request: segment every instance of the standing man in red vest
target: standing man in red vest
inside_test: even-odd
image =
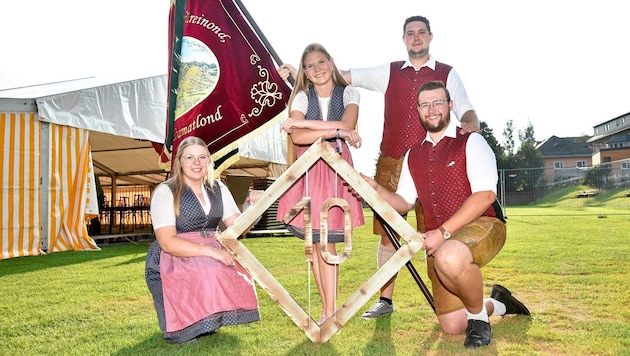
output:
[[[408,54],[408,59],[371,68],[351,69],[342,73],[350,85],[384,93],[384,126],[379,157],[376,164],[375,181],[393,193],[398,185],[404,154],[412,147],[423,140],[426,135],[426,131],[419,119],[417,108],[417,95],[421,86],[428,81],[439,80],[445,83],[448,90],[452,93],[453,111],[462,123],[462,132],[480,131],[479,121],[457,72],[449,65],[437,61],[429,54],[429,47],[433,37],[428,19],[421,16],[414,16],[406,19],[403,28],[403,38]],[[372,307],[362,315],[365,320],[394,312],[392,300],[396,275],[381,288],[380,298]],[[377,252],[378,269],[394,254],[396,250],[378,219],[374,219],[373,233],[381,236]],[[421,232],[426,232],[421,205],[416,204],[417,229]]]
[[[508,314],[530,315],[530,311],[505,288],[499,285],[494,285],[489,299],[483,299],[483,280],[480,268],[492,260],[505,244],[506,229],[501,209],[495,202],[498,178],[495,154],[483,137],[476,132],[463,134],[454,121],[450,121],[450,112],[453,104],[448,91],[440,80],[424,83],[420,90],[417,105],[421,121],[427,132],[422,141],[411,148],[404,157],[399,185],[395,193],[364,176],[365,180],[395,209],[402,214],[413,209],[417,200],[422,204],[427,231],[424,235],[423,249],[427,256],[427,272],[431,280],[437,316],[443,331],[447,334],[459,334],[466,331],[465,347],[474,348],[490,344],[492,339],[489,316],[504,316]]]

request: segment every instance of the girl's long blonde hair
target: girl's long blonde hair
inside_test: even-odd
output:
[[[290,96],[288,104],[289,112],[290,114],[293,99],[300,91],[304,91],[307,95],[312,87],[311,83],[308,79],[305,71],[304,64],[305,57],[309,54],[315,52],[321,52],[328,60],[332,59],[329,53],[320,43],[310,43],[303,51],[300,61],[297,76],[296,83]],[[332,77],[334,84],[339,85],[344,87],[350,85],[345,81],[344,77],[333,62],[333,70]]]
[[[289,98],[287,106],[289,115],[291,112],[292,103],[295,97],[300,91],[304,91],[308,95],[313,86],[311,82],[308,79],[305,71],[304,64],[305,57],[309,54],[315,52],[321,52],[329,60],[331,60],[331,56],[324,46],[318,43],[310,43],[304,50],[301,57],[298,69],[296,83]],[[287,135],[287,166],[290,166],[297,158],[297,148],[292,140],[291,135]],[[345,87],[349,85],[343,77],[341,73],[333,62],[333,66],[332,77],[334,84]]]

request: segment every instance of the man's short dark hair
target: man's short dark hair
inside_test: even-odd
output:
[[[426,17],[422,16],[413,16],[406,19],[403,28],[403,35],[406,31],[406,26],[411,22],[420,21],[425,23],[428,33],[431,34],[431,30],[429,21]]]
[[[451,101],[450,94],[448,90],[443,82],[438,80],[439,81],[430,81],[423,84],[419,90],[418,95],[422,92],[425,91],[431,90],[442,89],[444,90],[446,94],[446,98],[449,102]]]

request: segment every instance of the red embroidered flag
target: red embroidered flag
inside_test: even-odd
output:
[[[184,138],[194,135],[205,140],[211,153],[237,148],[240,139],[283,111],[291,91],[279,76],[270,54],[272,50],[265,46],[246,18],[233,0],[172,0],[169,21],[169,65],[170,69],[167,112],[168,116],[165,143],[166,152],[161,157],[165,164],[176,152],[179,144]]]

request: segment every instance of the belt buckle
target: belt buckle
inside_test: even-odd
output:
[[[209,231],[204,229],[205,230],[201,230],[201,234],[203,238],[208,238],[210,237],[210,233]]]

